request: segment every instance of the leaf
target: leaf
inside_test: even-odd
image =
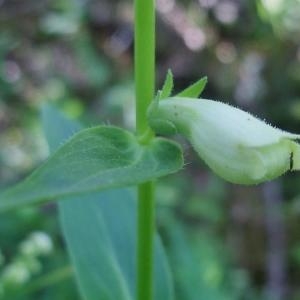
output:
[[[136,201],[134,201],[133,193],[125,189],[120,190],[110,190],[95,194],[86,195],[81,198],[73,198],[66,201],[60,202],[61,221],[71,257],[82,294],[89,300],[98,299],[120,300],[134,299],[135,294],[136,268],[135,260],[136,256]],[[155,249],[155,300],[173,300],[173,287],[168,266],[160,240],[157,235]]]
[[[177,291],[178,299],[191,300],[197,300],[201,299],[210,300],[235,300],[240,299],[240,295],[236,293],[235,289],[231,288],[233,279],[225,275],[230,273],[230,270],[226,269],[227,258],[226,251],[222,245],[215,241],[215,237],[205,233],[200,230],[197,235],[192,238],[188,235],[183,225],[176,221],[170,221],[166,234],[169,242],[170,258],[175,279],[177,283],[176,287]]]
[[[126,300],[133,299],[130,295],[129,288],[126,283],[118,263],[114,254],[114,250],[110,240],[99,204],[99,200],[111,201],[103,193],[103,199],[100,193],[97,198],[95,194],[86,195],[81,198],[71,198],[60,204],[61,221],[64,234],[75,270],[81,292],[85,299],[89,300],[100,299],[111,300],[115,299]],[[108,191],[108,195],[112,193],[112,191]],[[124,196],[124,193],[118,196]],[[127,200],[125,195],[125,203]]]
[[[76,272],[76,276],[80,286],[81,293],[86,300],[101,299],[134,299],[136,277],[135,273],[136,239],[136,202],[134,198],[134,194],[127,189],[121,190],[112,190],[99,193],[91,193],[80,198],[71,197],[59,203],[59,209],[61,217],[61,222],[68,247]],[[43,120],[44,128],[51,151],[55,150],[61,141],[69,137],[74,130],[79,130],[79,125],[69,120],[50,107],[46,107],[43,111]],[[155,242],[155,300],[172,300],[174,296],[171,275],[161,242],[157,234]]]
[[[24,181],[0,194],[0,211],[31,204],[46,202],[70,195],[80,194],[92,191],[100,191],[106,189],[133,185],[175,172],[181,168],[183,164],[182,153],[178,145],[165,139],[155,137],[149,145],[140,145],[133,134],[120,128],[109,126],[98,126],[93,128],[84,129],[77,133],[63,145],[40,167],[36,170]]]
[[[97,193],[91,193],[82,197],[69,197],[64,201],[59,203],[59,209],[61,222],[68,247],[75,270],[81,293],[84,299],[91,300],[99,298],[110,299],[131,300],[129,290],[119,266],[118,266],[106,227],[103,218],[99,201],[103,199],[109,201],[104,195]],[[43,115],[42,117],[44,130],[51,152],[55,151],[59,146],[60,142],[71,136],[74,131],[80,130],[81,126],[74,121],[68,120],[54,109],[48,106],[43,109]]]
[[[173,75],[171,70],[169,69],[167,73],[165,81],[162,89],[160,93],[159,98],[161,100],[170,97],[171,93],[173,89],[174,84],[173,81]]]
[[[197,98],[200,96],[204,89],[207,83],[207,77],[205,76],[179,93],[174,97],[184,97]]]

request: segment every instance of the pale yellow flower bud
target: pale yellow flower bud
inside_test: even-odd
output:
[[[200,156],[214,172],[228,181],[239,184],[256,184],[276,178],[289,170],[300,170],[300,145],[292,140],[300,139],[300,135],[289,133],[273,127],[246,112],[226,104],[210,100],[174,97],[155,102],[150,108],[148,116],[150,125],[156,133],[166,134],[179,133],[185,136],[191,143]]]

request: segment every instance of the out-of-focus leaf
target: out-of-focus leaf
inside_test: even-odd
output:
[[[74,48],[77,60],[78,60],[78,64],[81,69],[84,73],[86,78],[86,84],[94,88],[101,88],[109,80],[111,71],[107,62],[104,57],[100,55],[100,54],[96,49],[92,39],[87,36],[83,34],[84,35],[79,35],[75,42]]]
[[[224,275],[224,265],[222,265],[222,257],[214,244],[212,239],[203,234],[196,243],[190,240],[183,229],[176,222],[172,222],[172,226],[169,231],[169,235],[170,257],[176,283],[176,295],[178,295],[178,299],[191,300],[197,300],[201,299],[210,300],[233,300],[238,298],[227,285],[226,278]]]

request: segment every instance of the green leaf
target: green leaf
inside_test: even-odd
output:
[[[91,193],[80,198],[76,197],[71,197],[59,203],[59,209],[64,233],[82,295],[85,300],[104,299],[134,299],[136,276],[135,272],[136,240],[136,204],[134,194],[127,189],[121,190],[112,190],[99,193]],[[69,137],[74,131],[79,129],[79,125],[69,120],[50,107],[43,110],[43,120],[44,128],[51,151],[55,150],[62,141]],[[157,234],[155,242],[155,300],[172,300],[174,296],[171,275],[162,245]]]
[[[205,76],[179,93],[174,97],[184,97],[197,98],[200,96],[204,89],[207,83],[207,77]]]
[[[24,181],[0,194],[0,211],[36,203],[46,202],[67,196],[85,193],[92,191],[100,191],[106,189],[133,185],[175,172],[181,168],[183,164],[182,152],[178,145],[173,142],[160,138],[154,138],[149,145],[140,145],[134,135],[120,128],[109,126],[100,126],[92,128],[85,129],[77,133],[62,146],[40,167],[36,170]]]
[[[112,195],[112,191],[107,191],[107,194],[103,193],[98,195],[94,194],[86,195],[81,198],[74,197],[60,203],[61,223],[73,264],[81,293],[86,300],[102,299],[109,300],[117,299],[124,300],[134,299],[130,296],[129,288],[122,273],[120,266],[114,253],[114,249],[109,236],[100,206],[101,200],[106,201],[111,201],[108,195]],[[122,193],[123,200],[127,203],[127,196]],[[125,226],[122,232],[127,231]],[[119,213],[115,216],[119,216]]]
[[[240,299],[240,296],[232,286],[233,279],[226,275],[231,273],[227,268],[226,263],[228,264],[226,254],[226,250],[215,239],[215,237],[200,231],[198,232],[197,236],[189,236],[183,225],[176,221],[170,222],[166,233],[169,242],[170,258],[175,279],[177,283],[176,287],[177,289],[178,299],[191,300],[205,299],[206,300],[235,300]]]
[[[169,69],[167,73],[165,81],[162,89],[160,93],[159,98],[161,100],[170,97],[171,94],[173,89],[174,84],[173,81],[173,75],[171,70]]]
[[[75,197],[68,200],[60,202],[61,221],[64,233],[79,284],[81,292],[87,300],[102,299],[112,300],[117,299],[123,300],[134,299],[135,292],[136,272],[136,266],[135,262],[136,254],[136,202],[134,198],[134,194],[125,189],[120,190],[111,190],[103,192],[99,194],[94,193],[80,198]],[[155,300],[173,300],[173,287],[170,273],[164,251],[157,235],[155,249]]]

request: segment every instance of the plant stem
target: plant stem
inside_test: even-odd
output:
[[[146,144],[151,141],[154,135],[148,126],[147,121],[147,109],[154,96],[155,78],[155,11],[154,0],[135,0],[135,49],[134,53],[135,69],[136,115],[136,126],[138,136],[141,138],[142,143]],[[155,229],[154,214],[154,183],[148,182],[138,186],[138,220],[137,218],[138,227],[137,232],[138,236],[137,255],[137,277],[136,300],[153,300],[153,242]]]
[[[134,56],[135,72],[136,106],[136,122],[137,132],[139,136],[144,134],[149,128],[147,122],[147,116],[146,118],[147,109],[154,96],[155,76],[155,21],[154,0],[135,0],[135,43]]]
[[[137,272],[137,294],[136,296],[138,300],[152,300],[153,298],[153,240],[155,224],[154,219],[154,189],[152,182],[148,182],[143,184],[138,187],[138,227]]]

